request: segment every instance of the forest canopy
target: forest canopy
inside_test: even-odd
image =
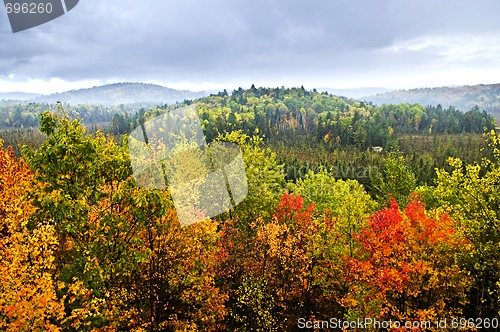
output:
[[[132,172],[126,134],[142,122],[167,111],[168,107],[115,114],[106,132],[88,132],[81,120],[64,110],[40,112],[38,124],[42,139],[39,145],[24,145],[20,157],[11,146],[0,152],[0,329],[10,331],[125,331],[291,331],[297,329],[300,317],[308,321],[353,320],[369,317],[380,320],[434,322],[442,318],[496,318],[500,312],[500,216],[499,212],[500,140],[491,117],[476,108],[464,113],[455,109],[405,104],[376,106],[305,89],[236,89],[231,95],[225,92],[195,101],[207,139],[238,143],[242,150],[248,184],[248,198],[228,212],[189,226],[181,227],[169,190],[149,189],[138,186]],[[373,173],[338,173],[339,168],[376,166]]]

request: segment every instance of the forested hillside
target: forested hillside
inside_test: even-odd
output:
[[[178,90],[167,88],[163,86],[155,84],[139,83],[114,83],[90,88],[74,90],[46,95],[41,95],[17,93],[8,93],[0,94],[0,105],[11,105],[17,103],[25,104],[28,103],[33,103],[50,104],[60,100],[63,104],[78,105],[88,105],[90,104],[109,107],[122,105],[149,106],[161,104],[173,104],[188,99],[193,99],[202,97],[209,94],[204,91],[196,92],[185,90]]]
[[[500,84],[480,84],[482,85],[450,87],[424,88],[391,91],[374,95],[362,97],[359,99],[370,101],[376,104],[418,103],[424,105],[431,105],[435,106],[440,105],[445,108],[453,106],[462,111],[467,111],[477,106],[482,110],[487,111],[492,114],[498,119],[500,118]]]
[[[118,106],[123,104],[150,105],[163,104],[167,103],[171,104],[185,100],[198,98],[209,94],[205,92],[194,92],[186,90],[177,90],[154,84],[136,83],[115,83],[96,87],[68,91],[35,98],[32,102],[45,103],[53,102],[56,100],[72,105],[91,104],[106,106]]]
[[[56,100],[51,103],[40,103],[18,104],[4,106],[0,106],[0,129],[10,129],[19,128],[38,127],[38,119],[40,114],[49,109],[53,109],[57,108]],[[110,122],[115,114],[126,112],[135,112],[137,107],[130,105],[124,105],[111,107],[107,107],[99,105],[87,104],[82,104],[74,106],[67,104],[62,104],[64,111],[70,118],[80,118],[85,124],[94,124],[106,122]]]
[[[41,96],[40,95],[40,94],[29,93],[17,92],[5,93],[7,92],[0,92],[0,104],[1,104],[7,101],[23,101],[33,99]]]
[[[338,328],[342,322],[368,319],[416,324],[423,330],[436,330],[435,321],[446,318],[450,326],[472,330],[477,327],[497,328],[500,303],[500,137],[495,132],[491,116],[476,109],[468,112],[410,104],[376,106],[303,89],[268,89],[251,87],[183,103],[196,105],[207,139],[238,143],[242,150],[249,192],[243,203],[214,218],[188,226],[180,226],[169,190],[141,188],[137,183],[131,167],[127,132],[166,111],[167,107],[114,114],[106,133],[88,131],[79,119],[63,107],[40,113],[38,124],[42,140],[40,145],[24,146],[19,158],[12,147],[0,149],[0,329],[11,331],[293,331],[301,327]],[[374,325],[366,325],[364,330],[381,330]]]
[[[247,90],[239,89],[229,94],[224,92],[197,100],[196,104],[204,131],[209,141],[226,132],[241,131],[246,134],[263,137],[266,145],[278,154],[278,160],[284,164],[287,179],[293,180],[304,176],[308,169],[317,169],[322,166],[332,168],[337,178],[357,179],[374,195],[377,175],[383,171],[387,152],[404,156],[420,184],[430,183],[436,179],[435,167],[446,167],[446,159],[450,156],[463,158],[466,162],[480,161],[485,156],[483,131],[494,129],[493,119],[487,112],[473,109],[463,113],[453,107],[445,108],[410,104],[384,105],[377,107],[367,103],[300,88],[252,88]],[[151,118],[167,111],[166,107],[147,111],[117,114],[113,117],[111,131],[115,135],[128,133],[145,119]],[[378,152],[382,147],[383,153]]]

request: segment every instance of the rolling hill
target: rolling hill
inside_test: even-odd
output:
[[[476,106],[481,110],[487,111],[494,115],[496,118],[500,118],[500,84],[490,84],[486,85],[482,85],[451,87],[423,88],[404,90],[399,90],[381,93],[374,95],[362,97],[361,99],[372,102],[377,105],[386,104],[409,103],[418,103],[425,106],[430,105],[436,106],[439,104],[445,108],[452,106],[463,111],[467,111]]]
[[[73,105],[88,104],[107,106],[114,106],[124,104],[132,104],[148,106],[163,104],[170,104],[203,97],[209,95],[210,91],[195,92],[186,90],[177,90],[153,84],[139,83],[116,83],[106,85],[51,94],[50,95],[32,94],[19,92],[13,93],[0,93],[0,104],[5,105],[33,103],[42,103],[53,104],[57,101]]]
[[[36,98],[33,101],[41,103],[52,103],[59,101],[73,105],[84,104],[92,104],[110,106],[124,104],[140,104],[144,105],[161,104],[172,104],[177,102],[181,102],[186,99],[196,99],[208,95],[210,92],[194,92],[186,90],[177,90],[153,84],[137,83],[116,83],[106,85],[83,89],[69,91]]]
[[[0,92],[0,101],[24,101],[33,99],[38,97],[42,95],[40,94],[29,93],[23,92]]]

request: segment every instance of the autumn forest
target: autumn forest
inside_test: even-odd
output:
[[[310,322],[363,320],[368,317],[382,321],[436,322],[441,319],[472,319],[464,328],[473,330],[479,322],[487,330],[496,330],[500,322],[500,138],[492,116],[475,105],[470,109],[414,104],[377,104],[299,88],[258,88],[254,86],[169,105],[150,107],[48,104],[0,105],[0,253],[0,330],[15,331],[294,331],[300,329],[299,318]],[[138,186],[132,171],[128,142],[130,133],[145,122],[172,109],[195,105],[207,140],[236,142],[242,149],[249,194],[239,205],[216,217],[186,226],[180,225],[169,189],[149,189]]]

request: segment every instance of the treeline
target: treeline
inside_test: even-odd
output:
[[[56,100],[53,104],[32,103],[24,104],[6,105],[0,106],[0,129],[27,128],[38,127],[38,116],[47,110],[52,109],[57,109]],[[71,118],[80,118],[86,124],[92,124],[109,123],[115,114],[122,113],[135,112],[137,109],[130,105],[122,105],[110,107],[106,107],[98,105],[89,104],[85,104],[73,106],[68,104],[61,105],[65,113]]]
[[[368,103],[299,88],[256,88],[234,90],[230,96],[226,91],[195,101],[186,101],[177,107],[195,104],[205,133],[209,141],[221,134],[236,131],[263,137],[266,144],[278,153],[278,158],[285,166],[287,179],[296,180],[303,177],[307,169],[317,169],[322,166],[335,169],[336,178],[359,180],[373,195],[373,184],[376,174],[383,171],[388,152],[402,154],[410,167],[415,173],[420,184],[429,184],[436,180],[435,168],[447,168],[446,159],[450,156],[458,157],[470,163],[478,162],[484,157],[491,157],[486,154],[483,132],[495,128],[492,117],[476,107],[464,113],[452,107],[447,108],[406,104],[374,106]],[[112,121],[111,132],[115,134],[125,134],[145,121],[165,112],[166,108],[158,108],[133,114],[115,115]],[[383,152],[373,151],[373,147],[382,147]]]
[[[109,132],[109,128],[113,119],[116,114],[123,114],[126,116],[130,113],[136,114],[137,109],[131,105],[122,105],[111,107],[106,107],[98,105],[86,104],[74,106],[67,104],[47,104],[37,103],[19,104],[18,103],[11,105],[4,105],[0,106],[0,138],[6,147],[11,145],[16,156],[21,156],[21,146],[24,144],[31,146],[37,147],[45,140],[45,136],[38,129],[39,115],[48,110],[56,110],[72,119],[80,119],[86,126],[88,131],[94,133],[99,130]]]
[[[0,150],[0,328],[8,331],[31,330],[74,331],[292,331],[302,326],[316,329],[339,328],[330,324],[331,317],[342,321],[373,320],[399,322],[434,322],[444,318],[469,331],[481,327],[496,329],[499,323],[496,318],[500,304],[500,197],[500,138],[492,131],[487,134],[486,145],[492,156],[478,164],[466,164],[454,157],[448,160],[450,170],[438,169],[436,184],[419,186],[415,175],[401,156],[390,154],[374,187],[376,194],[372,198],[356,180],[338,180],[327,167],[311,170],[295,182],[286,181],[284,169],[270,149],[262,146],[262,139],[235,132],[224,134],[216,139],[238,143],[242,148],[249,193],[243,202],[223,215],[181,228],[169,190],[138,187],[131,167],[127,139],[118,144],[112,136],[86,134],[80,122],[46,112],[42,115],[40,129],[48,138],[39,148],[23,148],[24,159],[16,158],[12,149]],[[377,326],[366,326],[365,330],[377,330]]]
[[[436,168],[450,170],[447,160],[450,156],[459,158],[470,164],[478,163],[484,158],[491,158],[492,155],[485,142],[484,135],[474,134],[455,134],[453,135],[400,135],[387,151],[377,152],[372,149],[361,149],[351,146],[330,150],[322,144],[313,144],[306,140],[297,140],[290,144],[285,141],[272,143],[268,145],[277,155],[278,161],[284,165],[287,180],[296,181],[303,178],[309,170],[317,170],[324,167],[332,170],[332,174],[338,179],[354,179],[361,183],[371,195],[375,194],[374,187],[377,177],[385,170],[387,158],[391,155],[403,156],[405,164],[415,174],[419,185],[434,184],[437,178]]]
[[[482,133],[485,127],[493,130],[492,117],[486,113],[474,108],[464,113],[452,107],[445,109],[441,107],[427,107],[417,104],[384,105],[377,107],[367,103],[298,88],[286,89],[277,89],[257,88],[253,87],[247,90],[235,90],[230,96],[225,93],[200,99],[199,103],[200,115],[204,123],[208,137],[215,137],[217,133],[238,130],[252,134],[264,134],[267,140],[292,140],[298,135],[305,135],[318,141],[323,141],[332,147],[352,145],[362,148],[373,146],[388,146],[393,142],[392,137],[401,134],[431,134]]]
[[[21,154],[22,145],[26,145],[35,148],[40,146],[46,139],[46,135],[45,135],[39,131],[38,127],[27,127],[29,128],[6,129],[0,129],[0,139],[3,143],[3,148],[11,147],[14,154],[19,157]]]
[[[314,142],[322,142],[332,149],[353,145],[363,149],[373,146],[390,147],[396,136],[403,134],[439,134],[482,133],[485,129],[490,130],[494,128],[493,119],[490,115],[476,107],[466,112],[462,112],[452,107],[447,108],[410,104],[384,105],[376,107],[368,103],[299,88],[257,88],[253,87],[247,90],[237,89],[230,96],[226,91],[196,101],[203,128],[209,141],[221,133],[240,130],[251,135],[263,135],[267,141],[292,141],[301,135]],[[144,118],[144,113],[137,116],[118,114],[113,117],[111,131],[116,134],[124,134],[139,125],[139,119]],[[186,100],[182,105],[194,103]]]
[[[475,107],[466,112],[462,112],[453,107],[446,108],[411,104],[384,105],[376,107],[369,103],[307,90],[303,88],[252,88],[245,90],[240,88],[229,95],[226,91],[196,100],[202,122],[209,140],[214,138],[220,133],[241,130],[248,134],[265,135],[266,140],[289,138],[298,135],[306,135],[311,138],[328,143],[332,146],[341,146],[354,145],[364,148],[371,146],[386,146],[392,142],[391,137],[400,134],[431,134],[482,133],[484,128],[493,129],[491,116]],[[85,124],[111,122],[110,131],[115,134],[126,134],[137,126],[146,113],[144,109],[138,110],[130,105],[107,107],[95,105],[81,105],[73,106],[66,104],[62,106],[69,118],[81,118]],[[4,106],[0,107],[0,128],[12,128],[37,127],[38,114],[56,106],[45,104],[31,103]],[[184,101],[179,106],[193,103],[193,101]]]
[[[368,103],[299,88],[252,88],[245,90],[240,88],[229,95],[226,91],[196,101],[203,127],[209,141],[221,133],[240,130],[247,134],[264,136],[267,141],[292,141],[299,136],[305,136],[314,142],[322,142],[332,149],[353,145],[363,149],[373,146],[389,147],[394,141],[394,137],[401,134],[439,134],[482,133],[484,129],[490,130],[494,128],[491,116],[475,107],[464,113],[452,107],[447,108],[409,104],[385,105],[376,107]],[[136,110],[132,105],[122,105],[114,107],[107,107],[92,105],[63,105],[65,113],[71,118],[80,118],[85,124],[110,123],[110,133],[119,135],[128,133],[138,126],[144,118],[165,110],[161,108],[148,112],[144,109]],[[29,103],[0,107],[0,128],[12,128],[37,127],[37,115],[55,105]],[[193,101],[185,101],[175,107],[193,103]]]
[[[221,134],[240,131],[248,135],[256,135],[264,138],[265,143],[277,153],[279,161],[285,165],[287,179],[296,180],[303,177],[307,169],[317,169],[322,166],[336,170],[337,178],[358,180],[373,194],[373,175],[383,171],[388,152],[404,155],[407,164],[417,176],[419,184],[429,184],[436,180],[435,168],[447,168],[446,158],[450,156],[458,157],[469,163],[478,162],[485,157],[489,157],[481,133],[494,128],[492,117],[476,107],[464,113],[452,107],[448,108],[407,104],[374,106],[368,103],[299,88],[257,88],[235,90],[230,94],[226,91],[194,101],[186,101],[173,107],[196,105],[202,126],[209,142]],[[149,109],[133,110],[132,106],[105,108],[91,105],[74,107],[63,105],[64,112],[71,118],[81,118],[91,133],[99,129],[117,136],[129,133],[146,121],[167,111],[167,105]],[[16,155],[20,156],[19,143],[39,145],[44,137],[38,132],[21,129],[4,129],[0,134],[6,145],[12,145]],[[35,115],[51,105],[30,104],[33,108],[29,111],[20,105],[7,107],[3,115],[7,117],[9,125],[21,126],[35,123]]]

